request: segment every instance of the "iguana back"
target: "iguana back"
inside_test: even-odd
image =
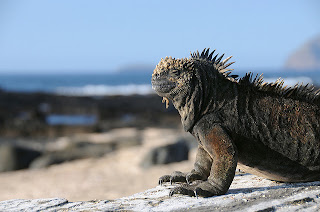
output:
[[[194,168],[189,174],[177,173],[160,178],[160,182],[171,181],[186,181],[190,184],[175,188],[172,193],[181,193],[191,195],[211,196],[225,193],[231,184],[237,162],[243,166],[246,171],[275,180],[289,182],[296,182],[320,180],[320,90],[315,91],[313,86],[308,86],[297,85],[292,88],[283,87],[283,81],[279,80],[273,83],[264,83],[261,75],[253,78],[251,73],[241,78],[231,74],[231,69],[226,68],[233,63],[226,63],[231,57],[221,61],[223,56],[213,56],[213,52],[209,54],[209,49],[205,49],[200,55],[198,52],[191,54],[191,58],[185,59],[166,58],[161,60],[155,69],[152,78],[153,89],[167,101],[171,100],[179,112],[185,130],[193,134],[199,143],[198,153]]]

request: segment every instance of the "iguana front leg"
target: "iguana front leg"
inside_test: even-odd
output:
[[[198,146],[198,147],[195,164],[194,163],[194,168],[191,172],[187,173],[185,173],[177,171],[174,172],[170,175],[165,175],[159,178],[159,183],[160,185],[165,182],[171,182],[169,183],[180,182],[186,182],[189,184],[194,181],[199,180],[207,180],[207,179],[210,174],[212,163],[212,159],[210,155],[205,151],[201,145]]]
[[[184,184],[180,186],[175,188],[171,191],[170,195],[177,194],[182,194],[192,196],[197,196],[208,197],[212,196],[225,194],[228,190],[231,184],[234,177],[237,163],[237,156],[236,149],[232,141],[228,135],[225,131],[220,125],[216,125],[210,126],[210,122],[206,119],[201,122],[195,126],[194,131],[195,136],[199,139],[200,144],[202,145],[204,150],[210,155],[213,161],[212,164],[209,177],[206,181],[196,181],[190,185]]]
[[[204,181],[207,180],[210,174],[212,163],[212,159],[211,157],[203,147],[199,144],[197,153],[196,158],[196,160],[194,164],[194,168],[191,172],[186,175],[186,180],[188,184],[190,184],[194,181],[200,180]]]

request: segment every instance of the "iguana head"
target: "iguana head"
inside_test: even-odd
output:
[[[229,76],[232,69],[227,69],[227,67],[233,63],[225,64],[231,57],[221,61],[224,55],[217,57],[218,55],[213,56],[214,51],[209,54],[209,49],[204,49],[200,55],[199,52],[192,53],[190,58],[178,59],[167,57],[161,60],[155,69],[152,75],[152,85],[157,94],[162,97],[168,108],[169,99],[172,100],[174,106],[179,112],[184,129],[187,131],[191,130],[197,120],[210,110],[214,110],[214,105],[221,105],[216,103],[226,90],[230,81],[236,82],[235,76]],[[223,84],[224,92],[217,92],[218,87],[220,89]],[[224,81],[228,83],[220,83]]]
[[[228,58],[221,62],[223,55],[217,58],[217,54],[214,58],[212,58],[214,51],[209,54],[209,49],[204,49],[200,55],[198,51],[192,54],[191,53],[191,58],[177,59],[171,57],[167,57],[161,60],[157,65],[152,75],[152,86],[158,95],[164,98],[168,106],[168,99],[172,100],[178,95],[181,99],[195,92],[195,88],[200,85],[204,85],[209,79],[214,78],[214,75],[220,74],[221,76],[228,77],[228,75],[232,69],[225,69],[233,63],[225,64],[231,57]],[[231,80],[234,78],[230,78]]]
[[[190,84],[192,76],[192,72],[191,65],[192,65],[188,59],[176,59],[171,57],[167,57],[162,59],[156,67],[152,75],[152,86],[158,95],[164,97],[168,101],[167,99],[173,99],[173,97],[177,95],[187,91],[190,87],[189,82]]]

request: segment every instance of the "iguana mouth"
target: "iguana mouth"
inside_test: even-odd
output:
[[[175,86],[176,88],[176,84],[174,82],[166,80],[158,79],[152,79],[152,87],[157,93],[162,94],[160,93],[164,94],[169,93]]]

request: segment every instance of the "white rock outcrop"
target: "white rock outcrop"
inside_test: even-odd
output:
[[[159,186],[134,195],[113,200],[99,200],[76,202],[70,202],[63,198],[39,199],[25,200],[19,199],[3,201],[0,202],[0,211],[82,211],[86,210],[91,211],[181,211],[273,211],[320,211],[320,182],[286,184],[282,183],[278,183],[254,176],[254,175],[245,174],[236,176],[234,183],[226,195],[219,196],[208,198],[199,198],[176,195],[172,197],[168,196],[171,185]]]

